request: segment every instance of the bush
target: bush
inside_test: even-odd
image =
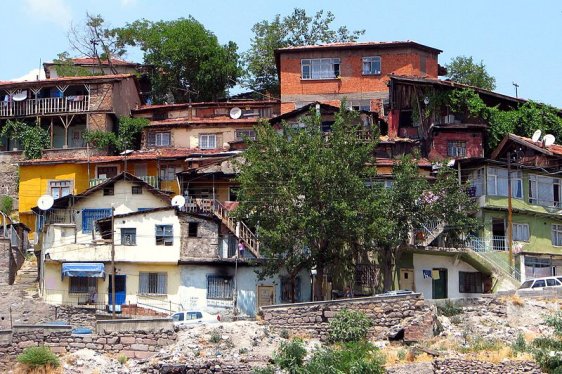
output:
[[[222,335],[220,330],[219,329],[215,329],[211,331],[210,336],[209,342],[214,343],[219,343],[222,339]]]
[[[126,355],[122,354],[120,355],[119,355],[117,359],[120,364],[123,365],[128,361],[128,357]]]
[[[555,373],[562,374],[562,312],[558,312],[553,315],[547,317],[545,321],[547,325],[554,328],[554,335],[551,337],[541,337],[534,340],[530,350],[532,352],[536,362],[540,365],[542,369],[548,373]]]
[[[336,315],[329,323],[329,340],[332,342],[356,342],[366,338],[368,331],[372,324],[372,322],[364,313],[356,311],[344,309],[336,314]]]
[[[445,303],[437,305],[437,309],[440,314],[447,317],[451,317],[462,313],[463,311],[462,307],[457,306],[455,303],[449,300],[446,300]]]
[[[289,337],[289,331],[286,329],[282,329],[279,334],[281,338],[288,339]]]
[[[288,342],[282,342],[279,349],[274,356],[274,361],[281,369],[285,369],[291,374],[300,372],[299,368],[301,368],[303,364],[304,359],[307,353],[303,340],[299,338],[296,338]]]
[[[311,374],[317,373],[334,374],[346,373],[359,374],[380,374],[384,373],[384,360],[377,348],[367,341],[360,342],[351,342],[329,348],[323,348],[316,351],[313,355],[309,363],[304,367],[304,373]]]
[[[43,346],[36,347],[31,347],[27,348],[17,357],[17,361],[21,363],[26,365],[31,368],[36,368],[48,366],[56,367],[60,367],[60,362],[58,357],[47,347]]]
[[[516,341],[511,346],[513,351],[519,353],[525,352],[527,350],[527,346],[523,333],[520,332],[517,337]]]
[[[269,366],[265,367],[259,368],[254,368],[252,372],[254,374],[275,374],[275,370],[273,366]]]

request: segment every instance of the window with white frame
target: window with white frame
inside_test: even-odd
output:
[[[121,245],[130,246],[135,246],[136,244],[136,228],[121,228]]]
[[[512,232],[513,240],[516,241],[525,241],[525,242],[529,241],[530,234],[529,229],[529,225],[527,224],[513,223],[512,228]]]
[[[69,180],[52,180],[54,181],[49,181],[49,188],[51,196],[55,199],[69,195],[71,192],[71,186],[72,182]]]
[[[200,149],[213,149],[217,148],[217,138],[216,134],[203,134],[199,135],[199,145]]]
[[[340,58],[321,58],[319,59],[305,59],[301,60],[301,77],[303,80],[318,79],[333,79],[339,77],[340,73]]]
[[[160,295],[167,294],[167,273],[163,272],[139,272],[139,294],[156,294]]]
[[[148,134],[148,146],[170,146],[171,144],[171,136],[170,132],[151,132],[149,133]]]
[[[171,225],[156,225],[156,234],[155,232],[156,240],[156,245],[172,246],[173,244],[173,226]]]
[[[377,75],[381,74],[381,57],[379,56],[371,56],[369,57],[363,57],[363,65],[362,71],[363,75]]]
[[[256,135],[255,130],[251,129],[237,129],[235,132],[235,136],[236,140],[243,140],[246,138],[250,138],[248,139],[254,140],[256,139]]]
[[[561,207],[560,198],[561,193],[560,180],[561,179],[535,175],[529,175],[529,203],[543,206],[556,207]]]
[[[371,103],[369,99],[365,99],[367,100],[354,100],[347,102],[347,107],[348,109],[352,109],[358,111],[371,111],[371,106],[370,108]]]
[[[453,157],[466,157],[466,141],[448,141],[448,156]]]
[[[507,169],[494,167],[487,167],[487,194],[495,196],[508,196],[508,174]],[[511,174],[511,188],[512,198],[518,199],[522,199],[523,197],[522,176],[521,171],[513,171]]]
[[[557,246],[562,246],[562,224],[553,224],[552,227],[552,245]]]

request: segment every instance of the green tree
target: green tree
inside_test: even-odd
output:
[[[139,47],[144,52],[144,62],[154,67],[155,74],[151,77],[153,88],[153,99],[157,102],[171,101],[184,102],[193,97],[200,101],[215,100],[225,95],[227,89],[235,85],[240,72],[237,50],[237,45],[231,41],[224,45],[219,44],[217,37],[194,18],[190,17],[169,21],[162,21],[154,22],[143,19],[112,30],[111,34],[117,37],[121,46]]]
[[[83,137],[86,141],[92,145],[100,149],[113,151],[114,152],[122,152],[126,150],[135,150],[140,149],[142,132],[143,128],[148,125],[149,121],[145,118],[141,118],[119,117],[118,130],[117,134],[113,132],[109,132],[98,130],[86,131]]]
[[[6,138],[10,137],[18,142],[22,147],[24,155],[27,159],[32,159],[41,158],[43,149],[48,148],[50,144],[50,137],[47,131],[36,124],[30,124],[20,121],[16,121],[8,120],[0,132],[0,136]]]
[[[451,61],[446,65],[447,73],[447,77],[456,82],[481,88],[489,90],[494,90],[496,81],[495,78],[488,73],[483,62],[478,63],[474,62],[472,57],[458,56],[451,59]]]
[[[68,52],[63,52],[58,54],[56,59],[52,60],[55,65],[56,74],[60,77],[85,76],[89,76],[94,75],[91,70],[74,64],[73,60],[70,56]]]
[[[329,11],[325,13],[321,10],[317,12],[312,17],[307,15],[305,9],[295,8],[290,15],[283,17],[278,13],[272,21],[264,20],[256,24],[251,28],[254,35],[251,41],[250,49],[242,55],[245,66],[245,83],[254,90],[262,91],[268,91],[275,94],[279,93],[279,83],[274,54],[275,49],[291,46],[313,45],[320,43],[345,42],[354,42],[366,31],[362,30],[350,32],[345,25],[334,30],[331,26],[336,17]]]
[[[287,268],[292,280],[301,269],[317,268],[317,279],[314,297],[321,299],[321,283],[326,269],[335,265],[336,270],[353,260],[352,245],[360,235],[363,209],[368,203],[370,191],[364,182],[374,175],[375,169],[370,163],[375,143],[363,142],[355,135],[358,128],[355,113],[344,110],[337,114],[329,137],[321,131],[320,117],[313,113],[303,119],[304,127],[296,127],[283,123],[280,129],[275,129],[266,123],[257,126],[257,140],[250,143],[245,153],[238,179],[241,185],[237,215],[256,228],[260,239],[260,253],[269,259],[261,275],[277,274],[280,268]]]

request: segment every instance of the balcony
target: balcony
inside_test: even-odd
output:
[[[160,188],[159,185],[159,178],[156,176],[139,176],[141,177],[137,177],[145,182],[155,188]],[[89,183],[89,187],[91,188],[96,186],[108,180],[110,178],[93,178],[95,179],[90,179]]]
[[[508,242],[506,236],[494,236],[490,238],[471,237],[467,239],[467,246],[476,252],[506,251],[508,250]]]
[[[55,97],[36,99],[28,99],[21,101],[4,101],[0,102],[0,117],[19,117],[63,113],[77,113],[89,111],[90,95],[76,95],[78,96]]]

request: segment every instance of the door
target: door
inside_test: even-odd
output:
[[[443,299],[448,297],[447,283],[447,269],[432,269],[432,299]]]
[[[412,269],[407,269],[401,268],[400,270],[400,274],[399,285],[401,290],[406,290],[415,291],[414,284],[414,270]]]
[[[506,250],[506,235],[505,220],[503,219],[493,218],[492,223],[492,236],[493,234],[492,249],[495,250],[499,250],[503,251]]]
[[[258,309],[263,306],[271,305],[274,304],[274,286],[269,286],[259,285],[258,288],[258,296],[257,305]]]
[[[118,306],[125,304],[126,294],[126,275],[115,275],[115,304]],[[108,297],[108,304],[111,305],[113,300],[112,295],[112,277],[110,274],[109,278]],[[117,311],[121,309],[116,308]]]

